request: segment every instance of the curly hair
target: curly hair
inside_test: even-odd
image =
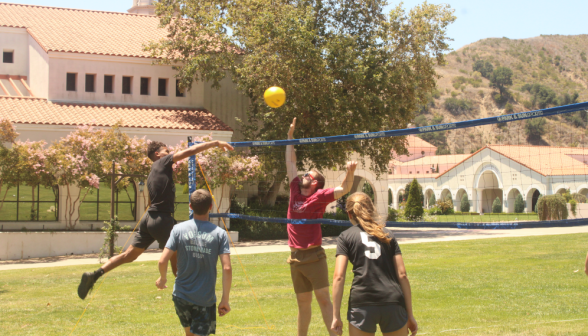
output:
[[[156,161],[156,158],[155,153],[159,151],[161,147],[167,147],[166,144],[163,143],[158,141],[154,141],[150,143],[149,144],[147,150],[147,155],[152,162]]]
[[[350,219],[354,224],[354,222],[361,226],[368,234],[376,237],[381,242],[387,244],[393,239],[384,229],[384,225],[378,222],[380,219],[370,197],[366,194],[362,192],[356,192],[348,197],[346,203],[346,208]]]

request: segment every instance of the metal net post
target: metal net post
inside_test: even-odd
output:
[[[190,156],[188,162],[188,176],[189,192],[188,199],[192,193],[196,190],[196,156],[194,155],[195,156]],[[188,147],[190,147],[194,144],[191,136],[189,136],[188,139]],[[190,208],[189,213],[189,218],[193,220],[193,212]]]

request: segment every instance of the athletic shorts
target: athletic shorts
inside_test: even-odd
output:
[[[176,296],[172,295],[174,305],[182,327],[190,327],[191,333],[198,335],[206,336],[210,334],[215,334],[216,328],[216,304],[209,307],[202,307],[189,302]]]
[[[158,241],[160,250],[164,248],[168,240],[173,227],[178,222],[172,217],[171,213],[154,211],[148,211],[141,220],[139,225],[139,229],[135,234],[132,246],[139,248],[146,249],[156,240]]]
[[[408,321],[408,314],[403,306],[396,304],[389,304],[391,305],[377,306],[367,306],[348,309],[347,317],[350,324],[362,331],[369,333],[375,333],[377,329],[378,324],[382,333],[388,333],[396,331],[404,327]]]
[[[329,286],[328,269],[325,252],[322,247],[312,248],[313,249],[292,251],[290,256],[287,261],[290,265],[292,279],[295,293],[301,293],[310,292],[314,290],[324,288]]]

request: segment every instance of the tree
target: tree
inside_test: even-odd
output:
[[[497,67],[492,73],[490,80],[491,86],[498,89],[502,97],[506,92],[506,86],[512,85],[512,77],[513,73],[511,69],[507,67]]]
[[[432,193],[430,198],[429,201],[429,206],[434,206],[436,202],[436,198],[434,193]]]
[[[502,203],[499,197],[498,197],[493,201],[492,208],[492,212],[495,213],[502,213]]]
[[[542,196],[537,202],[537,212],[539,216],[539,219],[543,221],[548,220],[563,220],[568,218],[568,214],[567,205],[565,199],[562,195],[558,194]]]
[[[391,189],[388,189],[388,205],[392,205],[393,203],[393,198]]]
[[[473,65],[473,71],[476,71],[480,73],[482,77],[489,79],[492,74],[494,69],[492,65],[489,61],[477,60]]]
[[[419,185],[416,179],[413,179],[408,196],[408,199],[406,204],[405,215],[406,218],[414,221],[422,218],[424,211],[421,199],[422,194],[419,194]]]
[[[461,200],[460,209],[461,212],[469,212],[470,210],[470,204],[467,193],[464,193]]]
[[[515,203],[514,210],[515,213],[523,213],[525,206],[525,204],[521,194],[518,194],[515,199]]]
[[[412,188],[412,182],[409,182],[405,187],[404,201],[407,201],[408,197],[410,193],[410,189]],[[424,195],[422,189],[422,187],[417,181],[418,193],[420,196],[421,194],[420,198],[421,204],[424,204]]]
[[[531,139],[537,139],[546,133],[545,128],[546,122],[545,118],[541,117],[540,118],[528,119],[527,120],[525,126],[525,132],[528,138]]]
[[[173,64],[178,70],[177,77],[182,88],[189,89],[194,81],[210,82],[216,89],[228,74],[250,101],[246,120],[242,120],[242,131],[248,140],[271,140],[284,139],[291,119],[298,117],[296,135],[300,138],[316,137],[403,128],[415,117],[414,112],[425,103],[438,77],[433,66],[444,64],[447,47],[446,27],[456,19],[448,6],[423,3],[407,12],[399,5],[387,15],[383,14],[384,0],[332,1],[277,0],[241,1],[168,0],[158,2],[156,11],[168,33],[166,39],[154,42],[146,47],[161,64]],[[341,168],[352,153],[369,157],[374,171],[385,174],[391,148],[400,155],[407,154],[402,139],[390,138],[343,142],[313,144],[312,150],[298,151],[297,162],[299,169],[307,169],[308,165],[320,169]],[[273,205],[281,183],[285,181],[284,152],[272,147],[252,147],[252,153],[258,156],[273,180],[264,203]],[[276,84],[287,92],[287,103],[276,112],[263,102],[263,91]]]

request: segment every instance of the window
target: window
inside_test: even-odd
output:
[[[75,73],[67,73],[66,88],[67,91],[76,91],[76,82],[77,74]]]
[[[159,78],[158,81],[158,95],[161,96],[167,96],[167,79],[163,78]]]
[[[125,94],[131,94],[131,89],[132,77],[123,77],[122,80],[122,93]]]
[[[176,80],[176,97],[184,97],[185,95],[185,94],[184,90],[179,88],[180,81],[178,80]]]
[[[86,197],[80,207],[80,220],[99,221],[110,220],[110,209],[111,191],[110,178],[106,178],[104,182],[100,181],[100,188],[91,190]],[[136,191],[135,184],[131,182],[123,189],[115,191],[115,214],[120,221],[136,221]]]
[[[110,75],[105,75],[104,78],[104,93],[114,93],[114,87],[113,89],[114,80],[114,76]]]
[[[12,51],[4,51],[3,54],[3,63],[14,63],[14,52]]]
[[[140,94],[143,95],[149,95],[149,88],[150,78],[143,78],[143,76],[140,80]]]
[[[58,186],[50,187],[32,187],[24,185],[17,185],[6,190],[6,198],[0,212],[0,221],[58,221],[58,210],[59,190]]]
[[[86,74],[85,80],[86,78],[85,85],[85,91],[88,92],[95,92],[95,75],[93,74]]]

